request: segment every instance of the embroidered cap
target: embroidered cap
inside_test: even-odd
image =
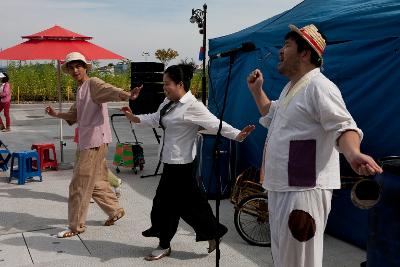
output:
[[[74,61],[81,61],[86,64],[86,69],[89,70],[91,69],[92,64],[86,60],[85,56],[78,52],[72,52],[68,54],[67,55],[64,62],[61,66],[63,72],[68,73],[67,66],[68,63]]]
[[[311,24],[307,25],[300,29],[298,28],[294,25],[290,24],[289,26],[290,30],[296,32],[311,45],[312,48],[316,51],[320,58],[322,58],[323,53],[326,46],[326,44],[325,40],[319,32],[315,25]]]

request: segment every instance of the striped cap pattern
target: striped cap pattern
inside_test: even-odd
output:
[[[296,32],[306,40],[317,53],[321,59],[326,45],[326,44],[325,40],[319,32],[315,25],[312,24],[304,26],[303,28],[299,29],[294,25],[290,24],[289,27],[291,30]]]

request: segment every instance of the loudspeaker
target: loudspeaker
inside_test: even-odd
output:
[[[152,72],[134,72],[132,73],[131,74],[131,80],[133,84],[142,84],[150,82],[163,82],[163,73],[157,72],[156,73]]]
[[[131,73],[138,72],[164,72],[164,64],[159,62],[132,62],[131,65]]]
[[[156,112],[159,106],[164,100],[165,96],[163,89],[163,83],[144,83],[141,92],[136,100],[129,100],[129,105],[134,114],[145,114],[152,113]]]
[[[143,83],[143,87],[137,99],[133,101],[129,99],[129,105],[132,110],[134,114],[143,114],[152,113],[156,112],[159,106],[164,100],[165,96],[163,89],[163,80],[164,64],[157,62],[131,62],[131,88],[142,85]]]

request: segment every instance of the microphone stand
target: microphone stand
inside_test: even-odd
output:
[[[219,213],[221,193],[221,187],[220,166],[219,162],[220,158],[220,153],[219,146],[221,142],[221,134],[222,126],[224,111],[225,111],[227,95],[230,82],[231,73],[233,64],[235,59],[236,53],[232,53],[229,57],[229,69],[227,82],[224,94],[224,98],[223,103],[221,114],[219,120],[219,125],[218,130],[216,136],[214,147],[214,154],[216,185],[216,213],[217,227],[219,224]],[[216,266],[219,267],[220,255],[220,245],[219,247],[220,238],[217,236],[215,240],[216,242]]]

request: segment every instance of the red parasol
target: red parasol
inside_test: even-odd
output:
[[[22,36],[22,38],[29,40],[22,43],[4,50],[0,52],[0,59],[5,60],[57,60],[57,87],[59,95],[59,109],[62,110],[62,101],[60,83],[60,64],[67,54],[71,52],[79,52],[85,56],[88,60],[107,59],[123,59],[125,58],[108,50],[88,42],[92,37],[82,35],[68,30],[56,25],[55,26],[37,33],[27,36]],[[62,122],[60,119],[60,140],[61,162],[63,162],[63,147]]]
[[[29,36],[23,36],[21,37],[29,40],[0,52],[0,59],[7,60],[63,60],[68,53],[73,52],[79,52],[85,56],[88,60],[107,59],[123,59],[125,58],[108,50],[86,41],[92,39],[92,37],[81,35],[68,30],[56,25],[56,26]]]

